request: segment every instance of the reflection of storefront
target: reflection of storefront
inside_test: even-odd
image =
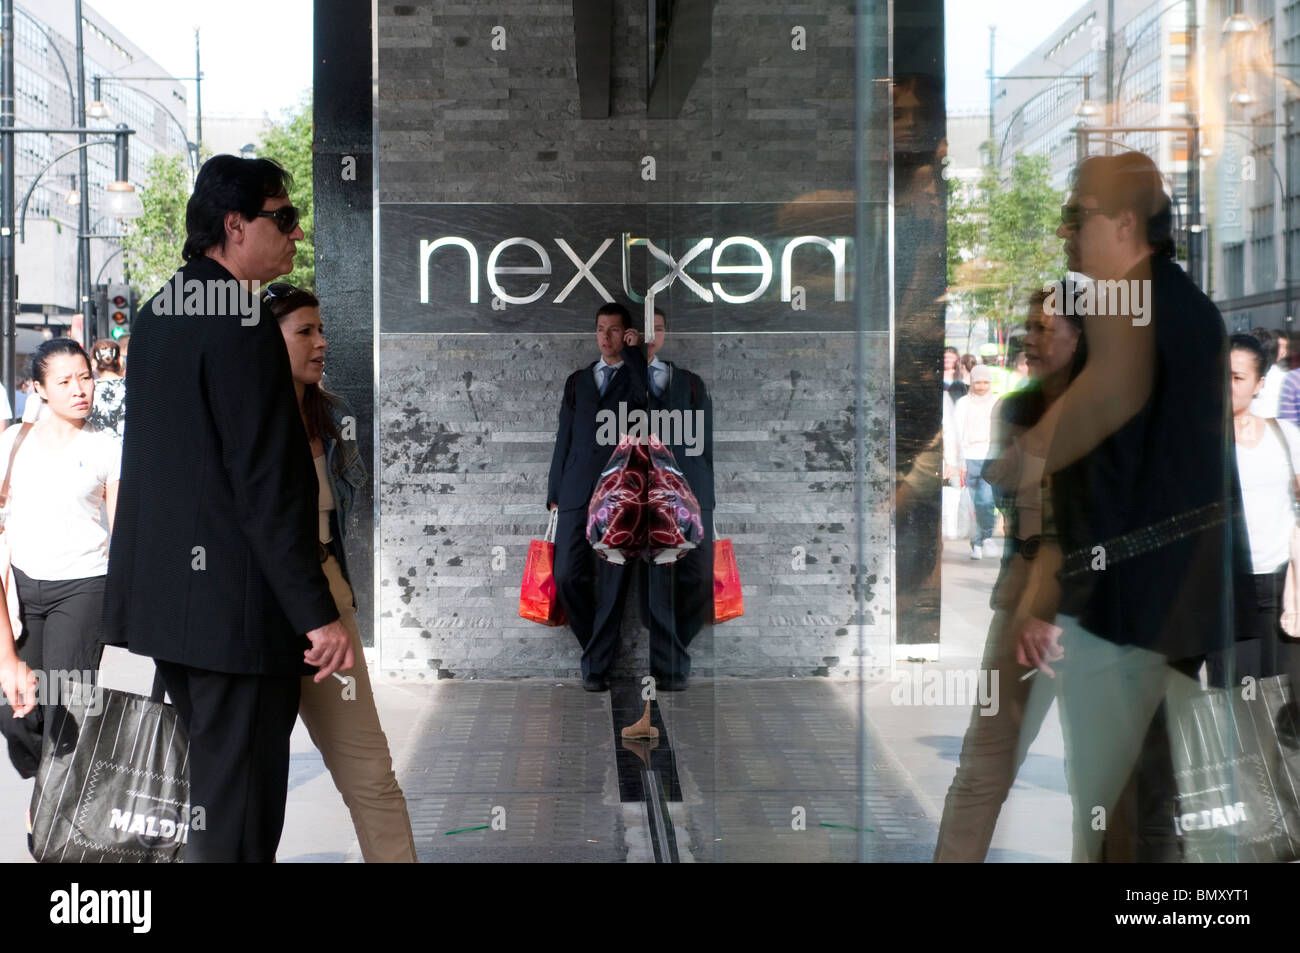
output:
[[[578,119],[579,90],[589,77],[570,10],[551,15],[523,2],[499,11],[505,34],[496,41],[466,14],[381,15],[379,26],[378,433],[380,437],[379,638],[385,670],[488,676],[574,673],[579,651],[568,631],[543,629],[517,617],[517,589],[528,542],[545,528],[544,488],[564,380],[594,358],[595,308],[607,298],[625,303],[640,320],[649,293],[671,316],[666,356],[700,376],[713,402],[717,532],[734,540],[745,587],[746,615],[704,635],[703,671],[758,675],[816,675],[857,671],[860,634],[880,660],[888,655],[891,579],[885,501],[868,496],[866,620],[856,619],[854,274],[861,249],[856,247],[853,49],[831,40],[853,30],[852,12],[828,7],[794,33],[787,14],[752,15],[742,4],[718,3],[702,26],[708,58],[674,118],[650,118],[644,54],[611,71],[608,118]],[[887,333],[867,347],[871,400],[866,464],[880,493],[889,454]],[[610,40],[617,51],[647,43],[644,8],[616,6]],[[646,632],[632,596],[625,613],[623,659],[644,668]],[[412,60],[406,52],[423,37],[435,54]]]

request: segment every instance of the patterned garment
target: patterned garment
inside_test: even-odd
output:
[[[101,379],[96,382],[94,402],[91,413],[86,420],[99,429],[113,430],[120,438],[123,434],[124,425],[126,386],[125,378]]]
[[[672,563],[699,544],[704,537],[704,531],[699,503],[682,474],[670,449],[653,434],[649,436],[649,486],[648,499],[649,521],[647,558],[659,564]]]
[[[587,539],[598,555],[613,564],[622,564],[641,555],[646,545],[645,509],[648,460],[644,446],[625,433],[601,475],[593,492],[588,508]]]

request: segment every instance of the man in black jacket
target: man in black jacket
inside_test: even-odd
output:
[[[354,664],[349,641],[320,565],[317,535],[317,487],[308,440],[297,408],[286,350],[277,323],[257,312],[257,286],[291,270],[296,242],[304,237],[288,194],[289,174],[270,160],[218,155],[201,168],[186,212],[185,264],[169,284],[142,307],[134,326],[131,395],[127,409],[120,489],[105,592],[103,641],[154,659],[190,736],[191,808],[204,812],[189,836],[187,861],[273,861],[283,825],[289,765],[289,741],[299,705],[299,678],[315,669],[317,682]]]
[[[562,395],[557,436],[548,478],[547,507],[559,511],[556,530],[554,570],[560,601],[570,619],[570,625],[583,650],[581,665],[585,690],[604,692],[618,641],[626,592],[628,565],[615,565],[597,557],[586,537],[587,509],[594,486],[616,445],[601,441],[598,414],[607,410],[622,419],[620,404],[626,414],[646,408],[646,359],[640,348],[641,335],[632,325],[630,314],[624,306],[611,302],[598,309],[596,335],[601,358],[573,373],[566,381]]]
[[[712,446],[712,406],[705,384],[696,374],[659,357],[666,339],[666,314],[657,307],[654,312],[655,338],[647,346],[649,387],[648,406],[653,421],[655,410],[664,413],[660,436],[669,449],[700,506],[704,535],[698,546],[669,565],[642,564],[642,597],[650,632],[650,668],[658,690],[671,691],[685,689],[690,670],[688,647],[703,626],[713,620],[713,513],[715,504]]]

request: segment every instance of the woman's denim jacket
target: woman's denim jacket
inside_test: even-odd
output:
[[[349,513],[357,491],[367,482],[368,474],[354,437],[356,425],[354,412],[345,399],[336,395],[328,395],[327,404],[332,420],[344,438],[338,443],[327,434],[322,437],[325,453],[325,460],[335,506],[330,518],[331,536],[336,542],[337,557],[345,579],[350,580],[344,552]],[[337,463],[341,452],[342,458],[341,468]]]

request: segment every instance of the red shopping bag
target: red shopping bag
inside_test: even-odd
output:
[[[743,599],[740,579],[734,549],[730,539],[717,539],[715,527],[714,558],[714,624],[721,623],[743,615]]]
[[[567,616],[559,601],[554,572],[554,537],[559,510],[552,510],[544,540],[531,540],[520,590],[519,616],[549,626],[562,626],[568,623]]]

